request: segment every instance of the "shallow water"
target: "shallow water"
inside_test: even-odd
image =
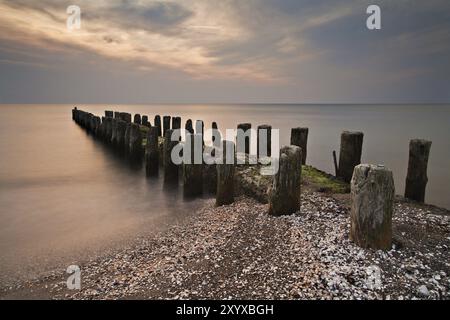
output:
[[[74,263],[87,256],[120,246],[142,234],[158,231],[179,220],[202,205],[202,200],[184,202],[180,189],[164,190],[160,179],[147,180],[142,168],[133,168],[100,143],[95,141],[71,120],[71,105],[1,105],[0,110],[0,147],[1,151],[0,174],[0,261],[2,270],[27,277],[36,272],[41,272],[56,265],[63,266]],[[220,129],[233,128],[240,122],[250,122],[255,126],[266,123],[280,129],[281,144],[289,144],[290,127],[309,126],[308,163],[333,174],[332,151],[339,150],[340,134],[343,130],[360,130],[364,132],[363,162],[382,164],[393,170],[398,195],[403,193],[408,161],[408,144],[410,139],[423,138],[433,141],[428,170],[429,180],[426,199],[429,203],[450,208],[448,192],[450,185],[450,106],[410,105],[350,105],[191,105],[115,106],[93,105],[78,108],[100,115],[107,109],[149,115],[152,123],[155,114],[181,116],[183,124],[188,118],[204,120],[206,129],[216,120]]]

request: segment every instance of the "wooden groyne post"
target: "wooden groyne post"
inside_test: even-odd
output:
[[[127,123],[131,123],[131,114],[129,113],[121,112],[120,114],[120,118]]]
[[[119,150],[123,150],[125,147],[125,132],[127,127],[127,123],[126,122],[122,120],[118,120],[117,126],[116,141],[116,146]]]
[[[142,118],[142,125],[146,126],[147,127],[151,127],[151,125],[148,119],[148,116],[147,115],[143,115]]]
[[[135,123],[134,123],[130,125],[129,150],[129,152],[131,157],[134,159],[139,159],[142,155],[142,136],[140,130],[140,125]]]
[[[172,149],[180,142],[176,141],[172,141],[171,138],[174,130],[169,129],[165,131],[163,148],[163,155],[164,177],[164,182],[175,183],[178,181],[178,165],[174,164],[171,158]]]
[[[412,200],[423,203],[425,200],[426,187],[428,180],[427,169],[430,151],[432,143],[433,142],[421,139],[414,139],[410,141],[409,148],[409,159],[405,190],[405,197]]]
[[[302,127],[298,127],[296,128],[292,128],[291,131],[291,138],[290,142],[292,146],[293,145],[301,147],[302,151],[302,165],[306,165],[307,153],[307,145],[309,130],[309,128]]]
[[[172,120],[172,128],[173,130],[180,129],[181,129],[181,118],[179,117],[173,117]]]
[[[112,111],[105,111],[105,117],[113,118],[114,116],[114,112]]]
[[[134,121],[132,121],[136,124],[137,124],[141,125],[142,123],[141,115],[139,114],[135,114],[134,117]]]
[[[158,128],[158,137],[161,137],[162,136],[162,132],[161,119],[160,115],[156,115],[154,119],[154,126]]]
[[[186,155],[185,159],[185,163],[183,165],[183,190],[184,196],[189,197],[201,196],[203,192],[203,174],[202,147],[202,138],[201,134],[187,134],[183,151]],[[201,154],[195,155],[195,147],[197,144],[197,150]]]
[[[257,129],[257,152],[258,158],[263,157],[270,157],[271,155],[271,138],[272,126],[268,125],[259,125]],[[263,137],[265,138],[266,142],[265,144],[262,143],[263,139]]]
[[[387,250],[391,249],[392,243],[392,223],[393,205],[395,193],[394,182],[392,172],[381,166],[363,164],[355,167],[353,176],[351,182],[351,223],[350,236],[351,240],[361,247],[366,248],[371,248],[377,250]]]
[[[354,168],[361,163],[363,140],[364,134],[361,132],[356,132],[344,131],[341,136],[341,142],[339,160],[339,164],[338,169],[337,176],[341,178],[348,183],[351,181],[353,173]]]
[[[251,133],[250,129],[252,128],[251,123],[241,123],[243,124],[238,124],[237,129],[238,129],[237,136],[238,152],[242,150],[239,150],[239,146],[243,143],[244,143],[244,153],[247,155],[251,154],[250,153]]]
[[[163,119],[163,135],[165,138],[166,132],[167,130],[171,130],[170,129],[171,116],[164,116]]]
[[[159,171],[159,158],[158,135],[158,127],[150,127],[147,133],[146,140],[145,156],[146,164],[146,176],[157,176]]]
[[[216,206],[228,205],[234,202],[234,180],[235,166],[234,162],[235,154],[235,146],[234,142],[230,141],[224,140],[222,144],[222,156],[221,163],[217,163],[216,167],[217,169],[217,183],[216,202]],[[227,164],[227,157],[230,161],[233,159],[232,163]]]
[[[275,216],[288,215],[300,211],[301,183],[301,172],[302,168],[301,164],[302,154],[302,149],[297,146],[285,146],[280,150],[279,165],[279,169],[273,178],[273,182],[269,197],[269,214]]]

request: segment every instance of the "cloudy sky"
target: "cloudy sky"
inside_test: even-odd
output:
[[[450,103],[450,0],[443,0],[177,0],[165,1],[143,0],[0,0],[0,103],[300,103]],[[366,28],[366,9],[371,3],[381,6],[382,30],[372,32]],[[81,29],[69,33],[66,27],[68,5],[78,5],[82,11]]]

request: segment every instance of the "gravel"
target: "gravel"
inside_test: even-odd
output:
[[[242,196],[233,205],[214,208],[214,200],[208,200],[204,208],[183,223],[161,233],[141,240],[136,244],[113,254],[88,262],[81,266],[82,289],[78,291],[67,291],[65,282],[67,274],[59,273],[4,291],[0,298],[33,291],[37,295],[57,299],[251,299],[450,299],[450,220],[448,215],[437,214],[433,208],[397,201],[393,220],[394,242],[392,249],[386,252],[361,249],[349,240],[349,210],[345,200],[317,192],[305,192],[302,196],[301,212],[291,216],[273,217],[267,215],[268,206]]]

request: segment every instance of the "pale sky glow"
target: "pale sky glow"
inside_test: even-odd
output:
[[[0,0],[0,103],[118,103],[265,102],[315,103],[376,102],[450,102],[450,70],[450,4],[444,0],[432,0],[421,3],[407,0],[392,1],[268,0],[230,0],[114,1]],[[377,3],[382,9],[382,31],[369,31],[365,26],[367,5]],[[66,29],[66,7],[75,4],[82,9],[82,29],[71,32]]]

